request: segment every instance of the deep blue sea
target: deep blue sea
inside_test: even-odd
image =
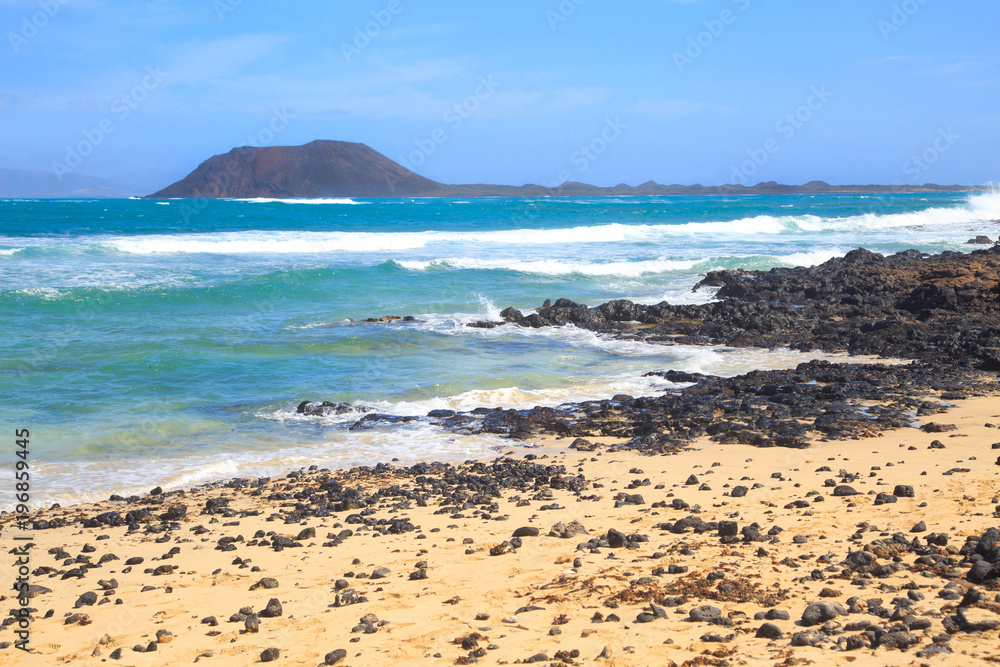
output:
[[[639,198],[316,200],[304,201],[0,200],[0,416],[13,446],[13,429],[30,428],[33,502],[103,499],[111,493],[188,486],[213,479],[271,474],[314,463],[329,467],[389,461],[452,460],[485,455],[502,440],[446,434],[425,423],[349,431],[358,414],[320,419],[299,417],[294,408],[304,399],[342,401],[400,415],[423,415],[433,408],[526,407],[625,394],[653,394],[670,385],[642,376],[647,370],[681,369],[727,374],[791,365],[807,358],[787,351],[728,350],[615,341],[570,327],[528,330],[507,326],[485,331],[464,326],[470,320],[495,318],[506,305],[530,312],[546,299],[563,297],[593,305],[618,297],[646,303],[707,302],[713,293],[691,291],[700,274],[712,269],[812,265],[862,246],[884,254],[906,249],[967,251],[969,236],[1000,233],[1000,193],[975,194],[836,196],[654,197]],[[415,323],[370,324],[356,320],[386,315],[415,316]],[[9,485],[2,486],[0,507],[11,505]]]

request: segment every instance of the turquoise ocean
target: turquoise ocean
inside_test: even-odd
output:
[[[104,499],[161,485],[172,489],[225,478],[274,474],[307,465],[339,467],[383,461],[460,460],[512,445],[493,437],[455,436],[422,421],[350,431],[364,407],[398,415],[424,415],[434,408],[527,407],[629,394],[653,394],[671,386],[642,373],[670,368],[721,374],[793,365],[809,357],[787,351],[739,350],[617,341],[572,327],[532,330],[506,326],[488,330],[465,327],[472,320],[493,319],[508,305],[527,313],[548,299],[565,298],[592,305],[620,297],[644,303],[708,302],[712,291],[691,291],[700,274],[713,269],[814,265],[860,246],[885,254],[905,249],[968,251],[967,238],[1000,233],[1000,193],[866,195],[708,197],[256,200],[0,200],[0,412],[14,456],[14,429],[31,429],[32,501],[37,504]],[[360,412],[324,418],[302,417],[294,408],[306,399],[353,403]],[[417,322],[361,323],[360,318],[413,315]],[[0,508],[12,505],[11,485],[0,485]]]

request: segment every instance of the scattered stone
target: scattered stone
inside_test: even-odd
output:
[[[82,594],[76,601],[73,608],[79,608],[83,606],[91,606],[96,604],[98,597],[96,593],[91,591],[89,591]]]
[[[260,588],[267,589],[273,589],[279,586],[277,579],[269,577],[261,578],[257,583],[251,585],[249,589],[251,592]]]
[[[823,642],[826,638],[823,633],[814,631],[802,631],[794,634],[791,639],[791,645],[797,647],[816,646]]]
[[[337,649],[326,654],[324,658],[324,665],[336,665],[343,661],[347,656],[347,651],[344,649]]]
[[[252,614],[247,615],[244,621],[244,628],[247,633],[258,633],[260,626],[257,614],[250,613]]]
[[[503,541],[502,543],[491,548],[489,552],[491,556],[496,556],[508,554],[513,553],[515,549],[510,541]]]
[[[972,633],[987,632],[1000,628],[1000,616],[995,612],[986,609],[966,607],[960,607],[957,612],[955,620],[962,631]]]
[[[807,627],[817,625],[834,619],[840,615],[848,615],[847,609],[838,603],[834,602],[821,601],[809,604],[803,613],[801,620],[802,624]]]
[[[783,635],[782,630],[775,624],[769,622],[761,625],[758,629],[755,636],[758,638],[775,639],[780,639]]]
[[[264,610],[260,612],[259,616],[263,618],[276,618],[282,616],[283,612],[283,608],[280,602],[277,598],[271,598],[268,602]]]
[[[709,605],[703,605],[690,609],[689,616],[692,621],[701,622],[709,622],[715,619],[721,618],[721,610],[715,606]]]

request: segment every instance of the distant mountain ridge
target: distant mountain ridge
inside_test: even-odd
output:
[[[735,184],[715,186],[691,185],[664,185],[650,181],[637,186],[621,185],[603,187],[569,181],[555,188],[532,184],[517,186],[481,184],[449,185],[424,178],[363,144],[329,140],[317,140],[301,146],[241,147],[209,158],[183,179],[153,194],[148,198],[281,198],[382,197],[582,196],[703,195],[907,193],[967,191],[974,188],[957,185],[856,185],[834,186],[821,181],[812,181],[803,185],[784,185],[771,181],[749,186]]]
[[[0,198],[10,199],[23,198],[124,198],[137,195],[136,191],[128,186],[117,182],[102,178],[70,173],[63,175],[61,179],[55,173],[26,169],[10,169],[0,168]]]

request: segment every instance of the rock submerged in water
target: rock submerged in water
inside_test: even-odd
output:
[[[409,316],[385,315],[377,318],[373,317],[364,318],[359,320],[360,322],[369,323],[388,323],[400,321],[405,322],[415,322],[419,321],[414,316]]]
[[[317,402],[305,400],[301,402],[296,409],[296,413],[308,416],[317,416],[321,417],[333,415],[338,415],[358,413],[372,413],[377,411],[372,407],[355,405],[350,403],[336,403],[328,401]]]
[[[500,316],[506,323],[513,322],[518,322],[524,318],[523,314],[519,310],[509,307],[500,312]]]

